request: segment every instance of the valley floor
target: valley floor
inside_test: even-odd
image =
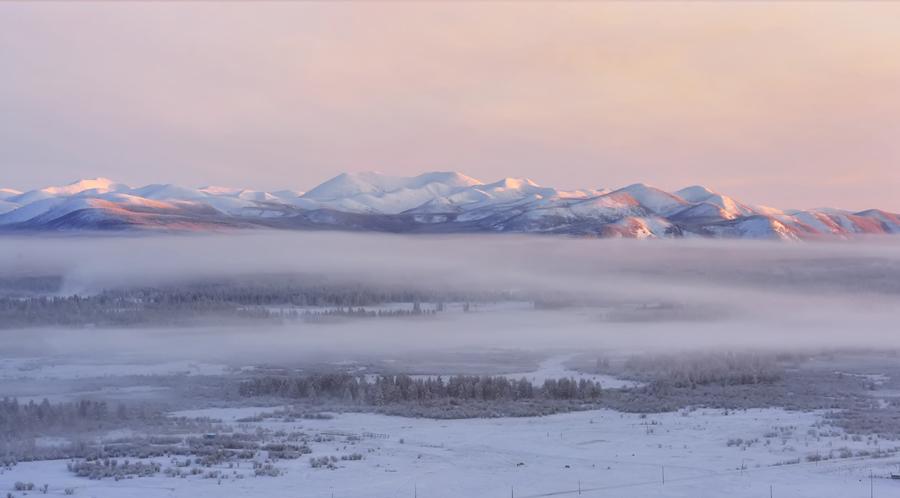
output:
[[[603,497],[755,497],[770,496],[830,498],[869,495],[871,485],[876,496],[900,496],[900,481],[888,479],[900,461],[896,454],[883,459],[836,457],[842,448],[855,451],[893,448],[890,441],[854,440],[822,424],[820,414],[768,409],[739,411],[699,410],[649,415],[625,414],[607,410],[572,413],[535,418],[448,420],[415,419],[367,414],[338,414],[327,420],[238,422],[272,408],[223,408],[186,411],[177,415],[215,417],[243,432],[260,428],[334,435],[334,440],[312,444],[313,456],[333,455],[339,457],[337,469],[312,468],[308,458],[278,461],[276,465],[284,474],[274,477],[253,477],[247,461],[240,470],[221,468],[228,476],[219,481],[199,476],[90,480],[72,475],[63,460],[21,463],[0,474],[0,490],[11,490],[17,481],[49,484],[49,495],[62,495],[64,488],[72,488],[76,496],[107,497],[220,497],[224,496],[377,497],[527,497],[580,495]],[[340,456],[355,452],[365,455],[360,461],[340,461]],[[833,460],[809,461],[815,455]],[[165,466],[170,460],[162,457],[156,460]],[[235,473],[248,473],[245,478],[235,479]]]

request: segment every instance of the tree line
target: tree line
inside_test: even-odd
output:
[[[572,378],[547,379],[537,387],[525,378],[514,380],[501,376],[458,375],[447,377],[414,377],[407,375],[382,375],[371,377],[353,375],[346,373],[329,373],[291,376],[263,376],[243,381],[239,387],[239,393],[244,397],[267,396],[312,400],[336,400],[354,404],[380,406],[398,403],[423,403],[442,400],[473,401],[564,400],[598,400],[602,392],[599,383],[584,379],[576,380]]]
[[[741,353],[727,352],[722,353],[710,352],[708,353],[692,353],[632,356],[626,360],[623,367],[624,374],[629,377],[650,381],[657,385],[679,387],[692,387],[713,384],[725,386],[768,384],[774,383],[782,378],[784,370],[773,354],[746,352]],[[598,369],[602,365],[598,361]]]
[[[81,400],[73,402],[50,403],[47,399],[37,403],[33,400],[21,404],[18,399],[6,397],[0,400],[0,440],[31,434],[46,434],[58,431],[95,430],[107,429],[129,419],[148,419],[160,416],[155,412],[148,412],[145,406],[128,406],[119,403],[112,407],[106,401]]]
[[[122,327],[146,324],[157,325],[179,325],[227,323],[248,320],[279,321],[297,319],[315,322],[338,317],[359,318],[416,316],[441,312],[445,302],[479,302],[508,300],[513,296],[502,292],[458,292],[438,290],[405,290],[355,284],[340,284],[273,279],[257,281],[249,277],[247,281],[229,281],[217,283],[190,283],[161,287],[133,287],[109,289],[87,295],[61,295],[5,293],[0,288],[0,328],[17,328],[35,326],[65,326],[76,327],[91,326]],[[412,309],[394,309],[368,310],[363,307],[389,303],[412,303]],[[437,303],[433,306],[424,307],[420,303]],[[304,307],[325,309],[295,309]]]

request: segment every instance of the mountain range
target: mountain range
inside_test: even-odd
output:
[[[370,172],[341,174],[306,192],[283,190],[270,192],[222,187],[191,188],[169,184],[152,184],[136,188],[101,177],[24,192],[0,187],[0,233],[59,231],[216,231],[259,228],[286,229],[320,229],[414,233],[465,233],[498,232],[560,234],[579,236],[644,238],[663,237],[700,237],[774,239],[848,238],[864,234],[900,234],[900,215],[876,209],[857,212],[828,208],[801,210],[784,210],[745,203],[698,185],[671,192],[640,183],[613,190],[602,189],[564,190],[541,186],[528,179],[506,178],[489,184],[457,172],[431,172],[409,178]]]

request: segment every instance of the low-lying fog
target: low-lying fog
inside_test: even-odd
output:
[[[63,278],[62,294],[88,294],[115,287],[178,285],[199,279],[264,274],[307,274],[389,288],[509,291],[522,295],[549,297],[567,306],[539,310],[526,306],[474,305],[471,313],[449,312],[416,319],[351,320],[330,324],[289,323],[227,327],[54,330],[4,330],[3,351],[24,354],[34,351],[80,354],[111,352],[172,358],[216,359],[240,362],[327,354],[392,354],[449,349],[507,348],[534,350],[662,350],[708,348],[900,348],[900,242],[890,239],[826,243],[798,243],[704,240],[604,240],[530,236],[402,236],[317,232],[295,233],[252,233],[203,236],[55,237],[4,238],[0,244],[0,276],[59,275]],[[613,301],[636,306],[670,305],[702,312],[674,319],[608,320],[600,303]]]

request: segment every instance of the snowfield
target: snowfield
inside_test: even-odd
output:
[[[239,469],[221,469],[227,474],[250,472],[247,477],[221,479],[154,477],[93,481],[68,473],[65,461],[24,462],[0,474],[0,490],[11,490],[17,481],[49,484],[50,495],[61,495],[66,487],[74,489],[75,496],[124,497],[302,496],[307,497],[514,497],[567,496],[584,496],[649,497],[758,497],[771,495],[787,497],[832,497],[867,496],[872,485],[876,496],[899,496],[900,483],[886,478],[900,459],[894,456],[877,460],[854,458],[809,462],[806,456],[835,454],[842,447],[872,450],[874,442],[845,440],[839,432],[820,426],[821,414],[768,409],[740,411],[700,410],[651,415],[626,414],[605,410],[533,418],[478,419],[441,421],[365,414],[338,414],[329,420],[238,422],[241,418],[272,410],[265,408],[187,410],[176,415],[215,417],[251,433],[259,427],[343,435],[334,441],[313,444],[313,456],[363,453],[361,461],[340,461],[336,470],[312,468],[306,458],[275,463],[285,473],[276,477],[252,477],[248,462]],[[351,435],[361,436],[359,441],[345,441]],[[169,459],[156,459],[165,466]],[[738,438],[751,444],[736,444]]]

